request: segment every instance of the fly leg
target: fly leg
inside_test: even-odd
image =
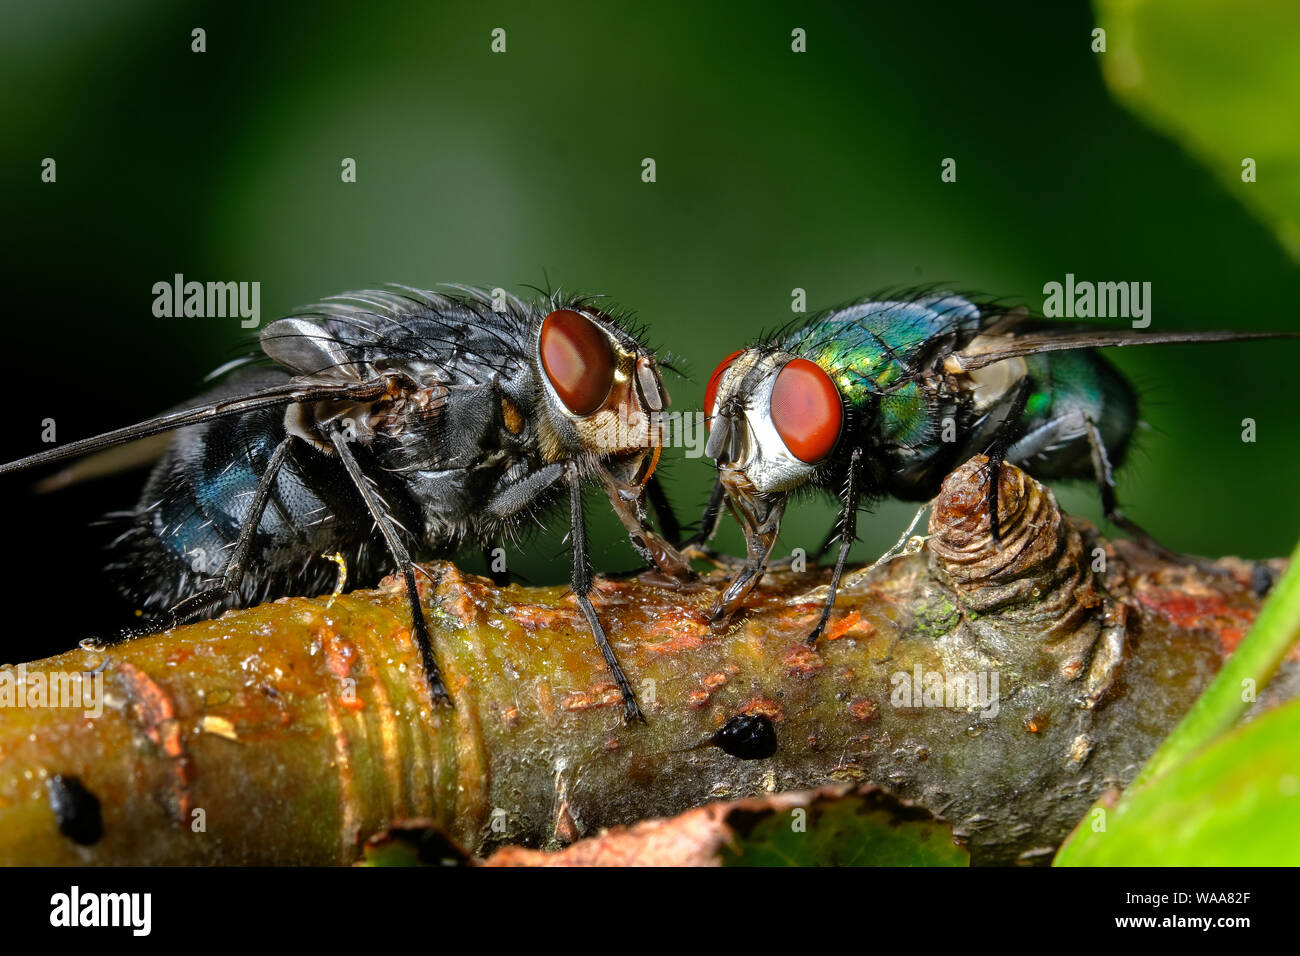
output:
[[[274,450],[260,479],[229,560],[225,565],[220,583],[182,600],[167,612],[165,623],[159,630],[179,625],[198,617],[239,590],[252,543],[271,495],[277,475],[295,438],[289,436],[282,440]]]
[[[284,461],[293,438],[287,436],[274,450],[260,479],[248,512],[241,527],[229,561],[225,565],[220,583],[180,601],[159,618],[142,626],[124,628],[114,638],[101,641],[106,644],[113,644],[173,628],[194,620],[238,591],[255,534],[269,500],[276,476]]]
[[[361,469],[349,446],[342,428],[336,427],[330,433],[330,439],[353,483],[361,495],[387,546],[396,567],[401,570],[412,615],[412,635],[421,659],[431,696],[435,704],[453,705],[444,683],[434,652],[427,621],[420,599],[414,571],[414,566],[407,549],[398,536],[394,522],[385,503]]]
[[[675,544],[679,541],[681,532],[680,525],[673,509],[665,493],[657,475],[651,475],[647,483],[647,495],[658,519],[662,535],[669,542]]]
[[[862,455],[862,448],[854,448],[850,458],[844,497],[844,507],[839,520],[840,540],[837,558],[820,618],[807,640],[808,645],[812,645],[822,633],[834,607],[837,589],[852,545],[856,539],[856,525],[860,494],[859,467]]]
[[[697,532],[679,545],[681,552],[689,558],[705,560],[720,569],[734,572],[743,566],[743,561],[716,551],[707,544],[717,531],[722,506],[726,499],[725,489],[719,476],[715,480]]]
[[[589,596],[592,586],[592,577],[588,549],[582,493],[581,479],[576,468],[570,468],[567,475],[570,492],[573,557],[571,587],[593,634],[595,641],[622,696],[625,712],[625,722],[646,722],[632,688],[604,631]]]
[[[1093,420],[1085,417],[1084,425],[1089,444],[1097,487],[1105,516],[1111,522],[1125,531],[1144,548],[1168,562],[1180,565],[1191,564],[1204,573],[1222,577],[1230,573],[1204,558],[1178,553],[1166,547],[1139,525],[1124,515],[1118,505],[1111,463],[1099,428]]]
[[[999,511],[999,493],[1001,466],[1005,460],[1013,439],[1022,426],[1021,421],[1031,389],[1030,379],[1025,378],[1018,384],[1007,415],[997,429],[987,452],[988,461],[987,470],[989,490],[987,502],[991,539],[998,544],[1001,538]]]
[[[697,532],[679,545],[682,550],[703,549],[707,542],[716,532],[719,521],[722,505],[725,499],[725,491],[720,477],[716,477]]]

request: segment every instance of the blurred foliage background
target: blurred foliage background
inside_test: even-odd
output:
[[[803,287],[814,310],[885,287],[940,282],[1041,308],[1043,283],[1065,278],[1153,282],[1153,328],[1295,328],[1300,273],[1248,192],[1283,172],[1261,163],[1257,185],[1240,182],[1240,157],[1296,139],[1297,100],[1280,84],[1295,30],[1196,30],[1174,15],[1154,23],[1131,3],[1102,4],[1110,51],[1091,52],[1097,12],[1085,2],[1000,7],[996,4],[659,3],[179,4],[158,0],[4,3],[0,208],[5,211],[6,458],[39,450],[42,418],[54,418],[62,441],[144,418],[199,391],[204,373],[247,347],[236,319],[155,319],[152,284],[172,278],[261,281],[263,321],[327,294],[384,283],[558,284],[604,293],[636,311],[687,378],[667,380],[677,408],[695,408],[718,359],[790,316],[791,289]],[[1111,352],[1142,389],[1149,429],[1120,477],[1125,510],[1173,547],[1209,555],[1287,553],[1300,525],[1295,479],[1300,430],[1294,406],[1300,343],[1278,342]],[[50,650],[102,621],[98,514],[134,504],[138,474],[33,500],[22,477],[6,482],[8,578],[58,611]],[[1213,90],[1237,90],[1258,122],[1205,135],[1181,137],[1173,121],[1149,126],[1108,92],[1103,76],[1117,52],[1140,66],[1150,37],[1167,53],[1168,24],[1182,24],[1183,65],[1205,63]],[[676,452],[664,466],[669,491],[684,519],[698,517],[712,470]],[[567,578],[563,519],[511,563],[535,583]],[[896,539],[913,507],[884,502],[862,520],[855,558],[868,561]],[[816,546],[835,514],[832,503],[806,502],[789,516],[778,551]],[[617,571],[636,562],[606,509],[592,502],[597,567]],[[1213,71],[1198,46],[1228,52],[1227,62],[1283,64],[1275,70]],[[1083,486],[1062,493],[1069,509],[1098,520],[1096,497]],[[1191,100],[1211,95],[1165,71],[1154,77]],[[358,182],[340,182],[342,158],[357,159]],[[942,158],[957,159],[957,183],[940,182]],[[57,159],[57,184],[41,183],[41,160]],[[191,53],[192,28],[206,29],[207,53]],[[657,183],[641,182],[642,158],[657,160]],[[507,30],[507,53],[489,51],[495,27]],[[807,30],[807,53],[791,52],[793,28]],[[719,544],[738,551],[740,538],[729,520]],[[1240,440],[1245,417],[1257,421],[1257,443]]]

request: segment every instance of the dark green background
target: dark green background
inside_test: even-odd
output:
[[[667,381],[677,408],[697,407],[713,364],[761,331],[789,319],[791,288],[803,287],[814,310],[887,286],[941,282],[1041,307],[1043,283],[1064,278],[1152,281],[1154,328],[1294,328],[1300,275],[1269,234],[1207,170],[1112,101],[1100,79],[1089,5],[739,4],[193,4],[89,1],[5,6],[0,55],[4,78],[3,190],[8,458],[39,449],[40,419],[55,417],[61,441],[144,417],[197,391],[201,375],[236,352],[248,336],[234,320],[153,318],[151,285],[178,272],[193,280],[260,280],[263,320],[326,294],[383,283],[561,284],[604,293],[635,310],[690,379]],[[1142,386],[1150,430],[1120,479],[1127,511],[1173,547],[1210,554],[1276,555],[1291,549],[1300,520],[1294,477],[1300,431],[1293,408],[1299,344],[1287,342],[1132,350],[1114,358]],[[22,480],[4,484],[12,519],[3,564],[50,596],[100,560],[86,523],[98,512],[132,504],[138,477],[33,502]],[[669,460],[664,474],[680,512],[696,517],[711,474],[703,461]],[[534,580],[563,581],[568,558],[559,533],[536,541],[513,565]],[[816,546],[833,514],[830,504],[805,504],[790,515],[779,550]],[[887,503],[861,522],[861,560],[893,542],[912,508]],[[596,501],[598,567],[629,568],[635,560]],[[1081,487],[1064,493],[1069,508],[1097,518],[1094,498]],[[57,158],[58,184],[40,183],[40,161]],[[958,182],[940,183],[940,160],[957,158]],[[508,53],[489,52],[491,29],[507,29]],[[340,182],[341,158],[357,159],[358,183]],[[190,53],[192,27],[207,29],[207,53]],[[790,52],[791,28],[807,30],[808,53]],[[1242,418],[1258,421],[1258,443],[1241,443]],[[658,182],[641,182],[641,158],[656,158]],[[722,545],[739,544],[730,521]]]

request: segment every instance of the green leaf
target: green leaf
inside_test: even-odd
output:
[[[1300,549],[1298,545],[1281,580],[1277,583],[1250,631],[1188,713],[1148,761],[1131,787],[1137,788],[1172,768],[1215,738],[1233,727],[1276,673],[1300,633]]]
[[[1130,792],[1119,806],[1100,817],[1090,814],[1057,856],[1056,865],[1141,866],[1300,866],[1300,699],[1276,707],[1214,742],[1211,746],[1146,786]],[[1105,831],[1093,831],[1093,821],[1103,819]]]
[[[1277,832],[1276,806],[1249,788],[1255,773],[1246,754],[1253,748],[1273,746],[1274,737],[1246,736],[1260,733],[1257,726],[1279,719],[1271,714],[1245,727],[1232,730],[1281,665],[1300,632],[1300,544],[1249,633],[1173,732],[1167,737],[1113,808],[1095,806],[1057,853],[1056,865],[1089,865],[1126,859],[1137,863],[1155,848],[1189,862],[1211,863],[1194,855],[1193,848],[1204,850],[1205,838],[1195,827],[1204,827],[1211,841],[1222,838],[1222,827],[1241,828],[1227,847],[1217,847],[1216,853],[1229,850],[1230,862],[1247,863],[1235,856],[1256,837],[1266,836],[1260,851],[1277,853],[1268,834]],[[1274,765],[1273,777],[1257,781],[1265,793],[1271,786],[1283,794],[1300,780],[1300,735],[1292,732],[1290,737],[1277,740],[1276,752],[1269,752],[1258,773]],[[1149,812],[1152,791],[1166,801],[1188,793],[1196,806],[1175,808],[1172,815]],[[1117,832],[1111,824],[1129,819],[1136,806],[1145,817],[1137,828],[1122,826]],[[1223,820],[1208,821],[1203,814],[1212,807],[1223,813]],[[1091,830],[1099,819],[1108,819],[1106,833]],[[1208,775],[1216,770],[1228,776],[1218,782]],[[1235,740],[1243,754],[1230,752]],[[1218,755],[1207,764],[1210,753]]]
[[[1294,132],[1300,94],[1300,5],[1292,0],[1253,0],[1247,3],[1225,3],[1220,0],[1097,0],[1098,23],[1106,32],[1107,52],[1098,54],[1104,78],[1116,97],[1153,126],[1169,135],[1212,170],[1234,196],[1271,227],[1290,256],[1300,260],[1300,139]],[[1256,182],[1243,182],[1243,160],[1254,159]]]
[[[720,850],[723,866],[969,866],[969,851],[954,842],[951,825],[916,807],[908,806],[879,790],[838,796],[818,796],[806,806],[755,811],[735,810],[726,818],[736,837]]]

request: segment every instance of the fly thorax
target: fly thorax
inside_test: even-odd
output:
[[[446,404],[447,389],[439,384],[398,393],[375,402],[327,401],[291,404],[286,408],[284,421],[286,432],[304,440],[326,453],[333,454],[333,446],[329,436],[333,430],[340,429],[348,441],[369,444],[378,436],[398,438],[420,421],[432,421]]]

